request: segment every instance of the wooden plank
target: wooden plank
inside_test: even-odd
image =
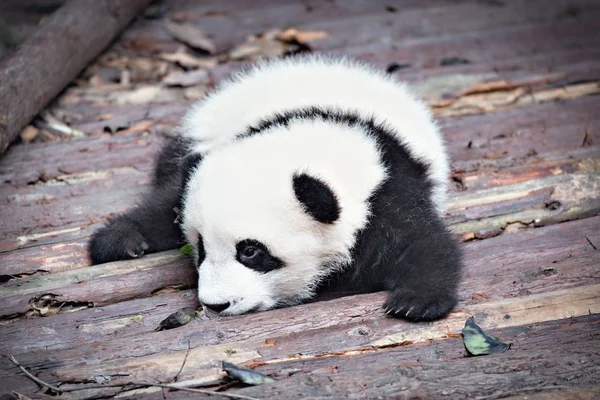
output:
[[[394,15],[373,15],[330,21],[318,21],[300,25],[304,29],[330,31],[330,36],[311,43],[316,50],[325,50],[382,44],[386,45],[402,43],[421,42],[438,43],[442,46],[448,46],[447,56],[459,56],[475,62],[506,49],[501,46],[497,49],[487,48],[483,51],[473,52],[468,49],[472,46],[501,37],[513,42],[516,32],[530,32],[521,36],[522,42],[526,46],[530,39],[539,40],[539,46],[534,49],[540,53],[552,45],[556,49],[559,35],[553,34],[544,34],[548,42],[545,46],[536,32],[546,26],[553,24],[559,28],[561,33],[568,37],[571,31],[567,27],[574,23],[581,23],[586,20],[583,13],[574,18],[561,18],[561,13],[567,4],[584,9],[592,15],[598,14],[598,9],[590,1],[577,4],[572,2],[552,3],[552,7],[542,1],[518,1],[511,0],[502,7],[495,7],[483,2],[457,4],[405,12],[401,11]],[[455,43],[458,38],[465,43],[462,51],[456,51]],[[417,64],[423,67],[431,67],[440,63],[439,57],[434,63]],[[520,45],[515,41],[516,48],[511,50],[511,54],[520,53]],[[472,41],[476,36],[482,38],[479,43]],[[387,47],[393,49],[395,45]]]
[[[459,332],[467,316],[475,315],[478,323],[485,329],[514,327],[566,318],[575,318],[600,312],[600,285],[589,285],[559,291],[462,307],[444,320],[431,324],[395,323],[393,329],[403,333],[382,336],[382,332],[375,332],[367,337],[357,333],[359,345],[352,338],[340,341],[336,336],[348,334],[356,326],[337,326],[334,333],[329,329],[296,329],[294,334],[286,334],[278,327],[271,329],[268,336],[254,337],[231,344],[207,345],[172,351],[166,350],[163,346],[161,353],[156,355],[134,356],[128,351],[125,356],[115,360],[106,357],[101,361],[88,352],[75,364],[64,359],[67,352],[61,352],[61,362],[55,365],[50,373],[43,371],[41,376],[53,376],[52,383],[57,380],[81,383],[110,379],[112,383],[155,379],[177,376],[184,356],[188,353],[186,368],[180,375],[180,384],[208,382],[222,378],[224,374],[219,367],[220,360],[225,359],[238,363],[246,362],[276,364],[294,360],[304,360],[371,353],[376,353],[378,347],[388,347],[402,339],[426,343],[433,339],[443,339],[450,333],[455,334]],[[40,356],[30,354],[22,357],[34,371],[49,368],[39,364]],[[319,309],[325,322],[339,313],[339,308],[326,306]],[[580,348],[589,351],[590,347],[583,341]],[[3,361],[4,373],[11,372],[6,366]],[[32,364],[31,356],[38,360],[38,364]],[[385,318],[380,310],[378,318]],[[303,307],[316,307],[318,303]],[[289,354],[290,349],[294,349],[295,354]],[[597,340],[589,345],[597,346]],[[78,357],[83,356],[81,348]]]
[[[2,309],[2,316],[9,318],[20,315],[39,314],[39,310],[56,313],[65,307],[96,307],[136,298],[149,296],[160,289],[171,286],[195,286],[198,277],[189,259],[177,254],[176,250],[154,254],[132,262],[115,262],[52,274],[32,277],[32,279],[9,282],[0,288],[0,296],[4,301]]]
[[[179,290],[175,287],[171,290],[164,290],[165,294],[156,294],[145,298],[119,302],[112,305],[80,310],[75,314],[71,312],[62,312],[54,315],[48,314],[43,318],[32,318],[6,323],[0,327],[4,339],[0,344],[0,354],[9,354],[18,355],[24,353],[68,349],[105,341],[122,341],[140,335],[147,335],[155,329],[163,319],[176,310],[185,307],[197,305],[197,299],[195,290]],[[40,334],[23,335],[24,330],[40,332]]]
[[[261,8],[259,13],[256,7],[241,6],[233,7],[229,2],[210,10],[200,2],[178,5],[172,8],[212,37],[219,50],[226,50],[244,40],[246,36],[277,28],[283,29],[293,26],[306,30],[323,30],[329,33],[327,38],[310,43],[317,50],[329,50],[367,44],[396,43],[416,38],[443,37],[472,32],[479,34],[505,27],[515,27],[547,23],[559,23],[580,20],[588,15],[592,16],[598,12],[592,1],[558,1],[549,6],[541,0],[514,0],[504,3],[499,7],[483,2],[469,1],[411,1],[395,6],[379,1],[290,3]],[[123,41],[148,52],[172,51],[174,47],[173,41],[161,26],[161,21],[145,21],[128,30]],[[577,8],[580,14],[575,17],[563,15],[567,6]]]
[[[289,397],[294,396],[328,398],[343,398],[356,396],[361,398],[392,397],[447,398],[451,399],[474,398],[502,398],[519,394],[532,398],[529,393],[553,394],[559,398],[597,398],[600,390],[596,377],[600,372],[600,358],[597,353],[599,325],[597,315],[541,324],[526,325],[514,328],[492,329],[491,333],[512,344],[511,349],[507,353],[483,357],[466,358],[461,337],[450,338],[421,345],[411,345],[370,353],[289,361],[261,366],[256,369],[280,379],[277,383],[268,386],[236,390],[231,392],[263,398],[282,396]],[[585,397],[569,397],[577,392]]]
[[[504,233],[511,224],[517,224],[517,230],[532,226],[541,226],[588,217],[600,214],[600,200],[598,196],[600,189],[600,175],[595,172],[587,174],[574,174],[551,176],[551,177],[503,186],[456,196],[449,201],[449,213],[453,222],[450,228],[465,240],[495,236]]]
[[[312,389],[314,396],[330,396],[338,398],[357,392],[363,397],[374,397],[391,384],[391,393],[401,392],[405,382],[397,379],[423,380],[422,398],[434,398],[440,396],[447,387],[444,379],[453,379],[460,384],[461,391],[453,394],[462,398],[469,397],[474,389],[480,394],[492,395],[501,392],[519,390],[529,394],[526,388],[539,388],[548,386],[546,392],[557,385],[566,385],[587,393],[595,393],[594,377],[598,372],[597,352],[593,351],[593,346],[597,346],[599,325],[598,314],[564,320],[500,329],[491,329],[491,333],[512,344],[508,353],[491,356],[466,359],[461,337],[451,337],[426,343],[409,345],[353,355],[349,354],[305,359],[296,359],[270,364],[253,363],[259,371],[273,376],[279,381],[274,385],[264,386],[253,389],[242,389],[240,393],[252,390],[251,396],[259,398],[278,398],[291,396],[295,391],[292,385],[297,385],[306,397],[306,389]],[[472,374],[477,384],[465,385],[461,379],[463,374]],[[169,398],[187,398],[185,393],[168,392]],[[427,379],[422,379],[435,372],[442,381],[442,385],[432,376]],[[361,383],[358,385],[338,385],[348,380]],[[312,385],[311,383],[328,382],[330,391],[321,385]],[[135,391],[123,391],[122,395],[134,396]],[[66,384],[61,387],[81,387],[81,384]],[[24,381],[22,387],[32,386],[30,382]],[[474,370],[469,365],[480,362]],[[101,393],[112,393],[109,388]],[[274,342],[272,348],[281,347]],[[552,369],[558,369],[558,373],[551,373]],[[156,398],[163,395],[159,390]]]

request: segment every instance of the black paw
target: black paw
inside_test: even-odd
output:
[[[129,221],[121,219],[113,220],[107,226],[100,229],[92,236],[89,246],[90,253],[93,264],[99,264],[114,261],[141,257],[150,247],[145,238],[139,231],[135,224]]]
[[[421,294],[416,291],[404,289],[397,289],[389,293],[388,298],[383,307],[386,314],[416,322],[421,321],[431,321],[443,318],[452,311],[457,302],[456,298],[451,295],[432,295],[428,293]]]

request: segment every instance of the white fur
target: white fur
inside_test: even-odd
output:
[[[336,266],[341,268],[350,261],[350,250],[355,242],[357,232],[366,225],[369,214],[368,198],[387,177],[375,140],[361,128],[317,120],[294,121],[287,127],[273,127],[269,131],[238,141],[233,138],[277,112],[313,106],[330,107],[357,113],[366,118],[372,117],[392,130],[413,156],[429,164],[428,175],[434,185],[433,201],[438,211],[443,213],[449,167],[442,138],[425,105],[412,96],[404,86],[365,66],[346,60],[313,57],[293,61],[285,60],[260,64],[223,85],[213,94],[193,107],[183,119],[182,135],[193,140],[192,152],[201,152],[205,157],[192,175],[183,202],[182,227],[189,243],[195,244],[200,233],[203,238],[206,258],[199,268],[199,300],[211,304],[231,303],[225,314],[238,314],[255,309],[265,310],[278,305],[293,304],[313,296],[315,285]],[[293,193],[292,176],[300,170],[311,174],[327,183],[337,196],[342,210],[339,220],[332,224],[321,224],[307,214]],[[277,257],[285,263],[285,267],[263,274],[252,270],[237,262],[235,244],[246,239],[260,240]]]
[[[374,116],[376,121],[386,124],[408,148],[415,157],[431,165],[428,174],[434,185],[433,201],[441,216],[444,212],[449,172],[449,162],[442,137],[426,105],[415,97],[405,85],[364,64],[346,59],[310,56],[297,59],[284,59],[260,63],[221,85],[217,91],[193,106],[183,119],[182,134],[195,142],[194,150],[202,153],[231,141],[233,137],[245,131],[250,126],[275,113],[310,106],[335,107],[344,110],[352,110],[367,118]]]
[[[367,198],[386,177],[375,142],[360,129],[311,120],[292,124],[289,130],[278,126],[261,134],[214,150],[208,154],[191,177],[184,203],[183,228],[189,243],[196,243],[199,232],[203,235],[206,257],[199,269],[199,300],[208,304],[235,303],[224,313],[237,314],[253,309],[267,309],[279,304],[292,304],[312,296],[316,285],[329,270],[319,270],[320,266],[333,263],[341,266],[348,262],[357,231],[365,226],[369,212]],[[304,212],[293,191],[292,179],[295,172],[306,172],[321,179],[329,185],[338,197],[342,212],[339,220],[333,224],[321,224]],[[262,274],[245,267],[236,261],[235,243],[245,239],[256,239],[267,245],[272,253],[286,264],[284,268]]]

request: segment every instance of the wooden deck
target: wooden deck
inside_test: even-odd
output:
[[[600,2],[596,0],[425,0],[387,1],[170,0],[155,6],[140,18],[46,110],[52,117],[86,134],[78,138],[49,128],[12,146],[0,159],[0,395],[16,392],[31,398],[184,398],[204,395],[127,383],[132,382],[169,383],[264,399],[295,398],[474,398],[585,399],[600,398],[600,94]],[[371,61],[410,82],[432,106],[443,128],[453,160],[453,185],[447,220],[464,244],[467,268],[460,289],[460,305],[447,319],[434,323],[409,323],[385,317],[381,309],[384,293],[342,297],[278,310],[234,317],[212,318],[203,314],[186,326],[164,331],[154,330],[165,317],[183,307],[195,305],[196,274],[187,257],[175,251],[146,256],[139,260],[90,266],[85,247],[88,236],[112,214],[125,211],[148,186],[153,158],[164,135],[173,132],[187,106],[236,67],[236,58],[299,48],[348,54]],[[507,353],[468,358],[459,333],[469,315],[485,330],[512,344]],[[168,17],[200,27],[213,43],[217,56],[200,56],[172,38],[165,26]],[[254,387],[224,386],[221,359],[247,366],[276,378],[278,382]],[[305,33],[284,44],[268,33],[248,44],[246,36],[292,26]],[[63,394],[45,393],[8,358],[13,355],[32,375],[63,390]]]

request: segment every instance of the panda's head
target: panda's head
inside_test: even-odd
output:
[[[199,302],[225,316],[295,304],[314,295],[315,286],[327,275],[347,261],[353,238],[342,215],[346,212],[332,183],[334,179],[326,173],[318,173],[296,162],[293,155],[283,152],[265,152],[259,140],[255,143],[235,144],[208,154],[190,176],[183,199],[182,228],[187,240],[195,249],[194,255],[199,274],[198,292]],[[351,204],[347,211],[352,214]]]

